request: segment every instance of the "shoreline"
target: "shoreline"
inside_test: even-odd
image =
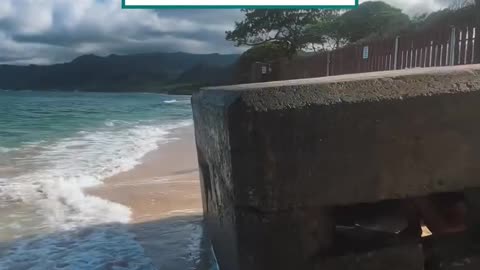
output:
[[[13,104],[19,114],[5,119],[19,121],[7,126],[5,135],[18,132],[18,137],[3,136],[4,149],[0,159],[0,195],[4,195],[0,206],[3,215],[0,226],[0,269],[30,268],[39,265],[46,268],[103,269],[185,270],[198,268],[204,242],[202,207],[190,104],[188,99],[171,96],[149,95],[79,95],[71,96],[53,93],[43,93],[24,95],[8,94],[4,104]]]
[[[86,189],[87,194],[99,197],[129,207],[132,212],[130,224],[140,223],[158,220],[164,218],[186,214],[202,215],[202,210],[197,158],[194,137],[193,125],[175,129],[168,135],[168,139],[160,143],[157,149],[147,153],[139,164],[132,169],[115,175],[104,180],[104,184]]]
[[[193,125],[172,130],[165,142],[159,144],[157,149],[148,153],[142,158],[142,162],[131,170],[120,173],[112,177],[105,179],[103,185],[90,188],[85,191],[88,194],[129,207],[132,212],[131,219],[128,225],[128,230],[133,233],[136,241],[142,248],[145,254],[157,269],[178,270],[185,270],[189,269],[206,270],[212,269],[212,257],[210,253],[209,242],[205,240],[202,227],[203,214],[198,167]]]

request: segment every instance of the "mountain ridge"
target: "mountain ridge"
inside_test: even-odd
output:
[[[124,55],[113,54],[106,56],[101,56],[90,54],[79,56],[69,62],[47,65],[32,65],[22,66],[1,64],[0,69],[0,89],[19,90],[38,90],[89,91],[122,92],[126,91],[133,92],[138,91],[163,92],[176,92],[182,88],[189,88],[193,89],[200,86],[224,83],[227,76],[218,74],[219,70],[230,70],[238,58],[239,54],[193,54],[180,52],[170,53],[157,52],[159,53],[147,53]],[[200,68],[202,72],[195,73]]]

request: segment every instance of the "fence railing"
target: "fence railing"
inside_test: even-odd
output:
[[[480,63],[480,28],[479,19],[474,17],[459,25],[451,26],[432,27],[424,31],[407,33],[393,38],[379,40],[367,43],[350,45],[333,51],[307,56],[300,56],[290,60],[283,59],[270,63],[255,63],[252,68],[251,80],[252,82],[328,76],[355,73],[403,69],[457,65]]]

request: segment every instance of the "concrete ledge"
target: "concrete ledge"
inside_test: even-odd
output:
[[[236,204],[255,206],[265,210],[293,207],[300,204],[315,205],[333,205],[401,198],[410,195],[420,195],[472,186],[478,183],[480,152],[476,151],[480,129],[476,127],[480,120],[480,93],[480,65],[458,68],[439,68],[432,71],[424,70],[389,72],[378,73],[389,76],[365,79],[364,75],[348,76],[362,78],[358,81],[341,81],[333,77],[329,80],[321,78],[318,84],[301,84],[305,80],[298,80],[298,84],[270,87],[271,83],[256,84],[253,91],[236,90],[249,85],[213,88],[194,95],[193,100],[194,112],[198,125],[215,126],[219,121],[226,125],[224,132],[229,142],[222,147],[229,147],[225,153],[232,161],[231,185],[236,187],[234,199]],[[199,113],[199,107],[209,108],[211,112],[218,110],[225,114],[220,117]],[[199,122],[199,118],[210,117],[210,122]],[[215,134],[209,134],[209,140],[215,140]],[[206,134],[196,133],[199,139]]]
[[[416,196],[480,186],[480,83],[480,65],[373,73],[313,79],[208,88],[193,95],[192,101],[201,174],[206,222],[222,270],[288,269],[290,260],[300,269],[314,269],[306,254],[321,253],[329,244],[329,226],[328,207]],[[320,241],[314,246],[303,236],[305,224],[313,224],[307,231],[313,232]],[[285,254],[285,244],[293,254],[272,260],[271,254]],[[268,240],[283,237],[284,242]]]
[[[251,90],[283,87],[288,87],[302,85],[317,85],[337,83],[345,83],[355,81],[363,81],[381,79],[416,76],[433,75],[451,75],[457,73],[468,73],[475,72],[480,68],[480,64],[474,64],[472,65],[446,66],[444,67],[417,68],[391,71],[384,71],[363,73],[339,75],[335,76],[312,78],[278,81],[274,81],[258,83],[241,84],[210,87],[205,87],[200,90],[226,90],[230,91]]]

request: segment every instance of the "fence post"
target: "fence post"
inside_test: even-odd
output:
[[[326,71],[326,76],[330,76],[330,61],[331,57],[330,56],[330,52],[327,52],[327,62],[326,60],[327,64]]]
[[[450,45],[450,49],[449,56],[450,54],[449,65],[451,66],[455,65],[455,58],[456,40],[456,31],[455,27],[452,26],[451,29]]]
[[[396,36],[395,40],[394,49],[394,70],[398,69],[397,68],[398,53],[399,45],[399,36]]]
[[[475,26],[475,38],[473,42],[474,48],[473,55],[474,53],[474,59],[473,63],[480,63],[480,18],[477,18],[477,22]]]

